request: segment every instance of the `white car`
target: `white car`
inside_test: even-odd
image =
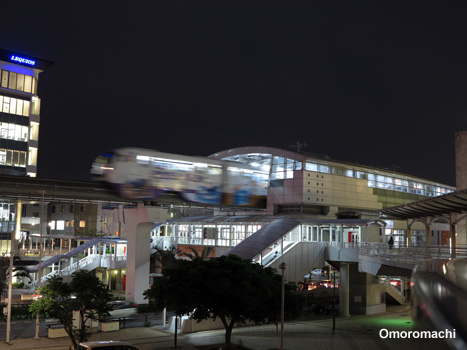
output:
[[[304,278],[308,279],[316,276],[321,276],[322,272],[322,270],[320,269],[313,269],[312,271],[304,276]]]
[[[79,344],[75,350],[90,350],[94,349],[103,350],[137,350],[139,349],[127,342],[121,341],[90,341],[88,342],[84,342]]]

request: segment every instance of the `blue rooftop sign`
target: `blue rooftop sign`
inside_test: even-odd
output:
[[[25,64],[32,66],[34,66],[36,65],[36,61],[31,59],[26,58],[15,55],[11,55],[11,56],[10,60],[13,61]]]

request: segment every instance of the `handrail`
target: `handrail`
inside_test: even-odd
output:
[[[68,276],[75,272],[76,270],[85,268],[99,259],[99,267],[103,260],[125,261],[127,257],[125,256],[118,256],[108,255],[104,256],[100,254],[90,254],[73,263],[61,269],[55,270],[41,277],[41,285],[47,284],[47,280],[54,276]],[[29,285],[29,290],[35,290],[37,287],[38,281],[36,280]]]

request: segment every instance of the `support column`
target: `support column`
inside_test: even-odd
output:
[[[349,308],[349,263],[341,262],[340,265],[340,274],[339,297],[339,312],[340,316],[345,317],[350,317]]]
[[[429,247],[431,246],[431,227],[428,223],[426,226],[426,246]]]
[[[155,223],[152,222],[138,223],[134,234],[130,234],[127,240],[127,260],[126,273],[127,277],[125,294],[126,300],[132,301],[139,304],[144,304],[148,302],[143,296],[143,292],[147,289],[148,281],[148,277],[150,269],[150,247],[148,243],[150,240],[150,232]]]
[[[455,214],[450,214],[450,228],[451,248],[451,257],[454,258],[456,257],[457,242],[456,231],[456,218]]]
[[[411,227],[408,227],[407,230],[407,247],[410,247],[412,244],[412,231]]]

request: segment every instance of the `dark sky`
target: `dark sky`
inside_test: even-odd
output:
[[[132,146],[188,155],[207,155],[233,147],[261,145],[288,149],[296,141],[307,141],[307,152],[326,155],[336,159],[389,168],[449,184],[455,185],[454,132],[467,129],[467,1],[308,1],[304,2],[276,1],[27,1],[2,2],[0,25],[0,47],[53,61],[54,65],[40,75],[39,94],[42,100],[39,163],[39,177],[88,180],[91,163],[99,153],[114,148]]]

